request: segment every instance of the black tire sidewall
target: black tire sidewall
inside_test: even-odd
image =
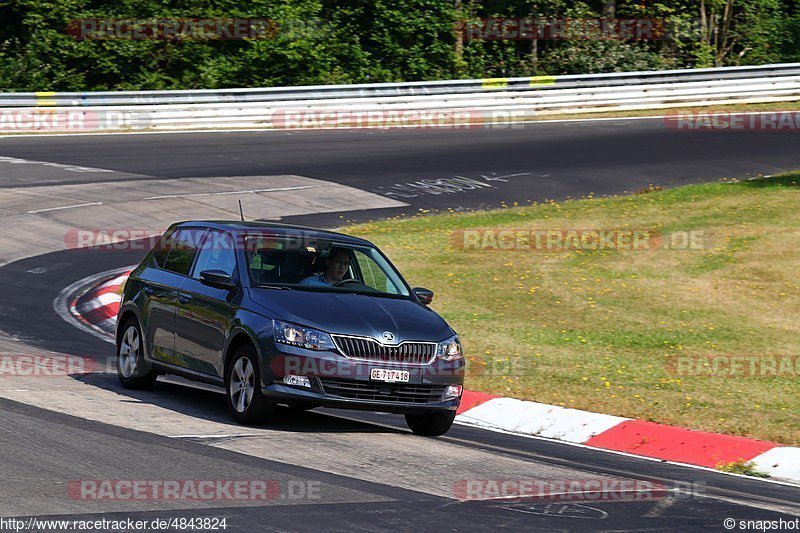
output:
[[[250,346],[243,346],[238,348],[228,360],[226,366],[225,377],[226,403],[231,414],[236,421],[243,424],[250,425],[261,424],[266,420],[270,412],[269,406],[263,396],[261,389],[261,380],[260,367],[257,355],[254,349]],[[255,379],[253,397],[248,407],[241,413],[237,411],[233,405],[231,396],[230,385],[233,368],[237,361],[243,357],[247,357],[254,369]]]
[[[151,387],[155,382],[158,374],[152,370],[142,376],[137,376],[136,372],[145,364],[144,357],[145,341],[143,337],[141,328],[137,319],[130,318],[125,321],[120,329],[121,333],[116,342],[116,364],[118,377],[123,386],[130,389],[146,389]],[[137,332],[140,344],[140,348],[134,373],[131,377],[123,377],[121,370],[121,358],[120,349],[124,335],[131,326],[135,327]]]

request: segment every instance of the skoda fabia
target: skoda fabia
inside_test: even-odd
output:
[[[414,434],[432,436],[444,434],[452,425],[461,397],[465,363],[458,335],[429,305],[434,295],[430,290],[410,287],[379,248],[365,240],[342,234],[293,226],[252,222],[185,222],[171,226],[127,280],[117,320],[117,368],[120,381],[127,388],[150,388],[161,373],[224,386],[231,415],[242,424],[266,422],[279,404],[301,410],[322,406],[401,413]]]

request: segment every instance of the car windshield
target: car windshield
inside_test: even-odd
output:
[[[347,292],[392,297],[409,297],[409,291],[401,276],[375,247],[330,241],[299,239],[290,236],[268,235],[247,235],[245,239],[246,258],[250,277],[254,286],[277,288],[285,288],[316,291]]]

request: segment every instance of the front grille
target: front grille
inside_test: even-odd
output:
[[[375,361],[412,364],[426,364],[431,362],[436,355],[437,343],[419,342],[405,342],[395,346],[382,345],[373,339],[338,335],[333,335],[334,340],[342,353],[348,357]]]
[[[348,399],[425,404],[440,402],[447,386],[431,385],[418,385],[379,383],[353,380],[320,378],[324,394]]]

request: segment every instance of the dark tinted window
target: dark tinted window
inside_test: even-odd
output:
[[[153,259],[159,268],[164,268],[172,242],[172,236],[174,235],[174,231],[168,231],[161,237],[155,245],[153,251]]]
[[[296,289],[309,287],[313,290],[342,290],[372,294],[408,296],[409,294],[398,273],[375,248],[361,245],[306,240],[293,236],[249,234],[245,238],[246,261],[252,282],[257,285],[293,285]],[[327,282],[321,283],[317,278],[326,271],[334,249],[347,252],[351,259],[349,268],[342,279],[351,279],[358,283],[348,284],[344,289],[334,288]]]
[[[195,268],[194,269],[193,277],[199,279],[200,273],[204,271],[216,270],[224,272],[230,276],[233,276],[236,265],[236,261],[233,238],[229,234],[217,231],[209,231],[199,253]]]
[[[172,243],[165,263],[163,269],[184,275],[188,275],[204,231],[200,229],[183,229],[177,231],[171,239]]]

